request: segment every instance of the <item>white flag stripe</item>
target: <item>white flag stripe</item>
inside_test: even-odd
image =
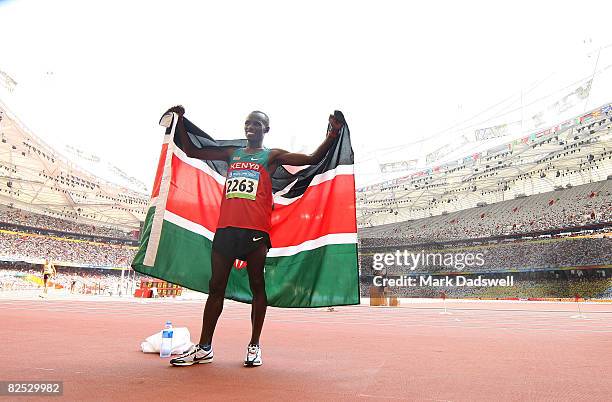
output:
[[[357,244],[357,233],[336,233],[322,236],[316,239],[306,241],[298,245],[285,247],[275,248],[270,249],[268,253],[268,257],[272,257],[291,256],[303,251],[307,251],[331,244]],[[199,234],[212,241],[215,234],[199,224],[193,222],[180,216],[166,210],[164,218],[165,220],[192,232]]]
[[[277,199],[279,199],[291,190],[293,186],[297,183],[298,179],[296,178],[295,180],[291,182],[291,183],[281,190],[273,194],[274,203],[277,203]]]
[[[152,205],[156,208],[152,219],[151,227],[144,258],[142,263],[147,266],[154,266],[159,244],[166,205],[171,181],[172,171],[171,163],[174,145],[174,141],[169,141],[168,144],[164,162],[164,167],[161,175],[159,193]],[[164,141],[168,138],[173,138],[175,132],[178,119],[176,113],[173,113],[173,123],[169,134],[164,136]]]
[[[221,185],[225,185],[225,177],[221,175],[215,171],[207,164],[202,160],[188,157],[183,150],[175,146],[174,154],[182,161],[212,177],[214,179]]]
[[[339,175],[354,175],[354,165],[340,165],[335,168],[327,171],[314,177],[310,185],[316,185],[333,179]]]
[[[324,182],[332,180],[336,177],[342,175],[353,175],[354,171],[354,165],[340,165],[335,168],[327,171],[314,177],[309,186],[310,187],[320,184]],[[278,196],[274,195],[274,203],[281,205],[289,205],[294,202],[302,198],[303,194],[297,197],[291,198],[286,198],[281,196],[288,192],[284,189],[276,193],[277,194],[281,193],[282,195]],[[296,182],[292,182],[288,187],[292,187]]]
[[[291,256],[303,251],[307,251],[331,244],[357,244],[357,233],[336,233],[322,236],[316,239],[307,241],[298,245],[278,248],[273,248],[269,250],[268,257],[272,257]]]
[[[170,222],[190,231],[201,235],[212,241],[215,234],[203,226],[166,210],[164,218],[165,220]]]

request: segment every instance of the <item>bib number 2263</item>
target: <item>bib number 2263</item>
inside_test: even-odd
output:
[[[256,199],[257,190],[260,173],[252,170],[241,170],[237,171],[232,171],[226,183],[226,198],[240,198],[254,200]]]

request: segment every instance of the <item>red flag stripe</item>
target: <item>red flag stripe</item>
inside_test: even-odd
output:
[[[312,186],[308,187],[301,199],[289,205],[276,205],[272,215],[272,221],[271,240],[274,247],[285,247],[300,244],[309,240],[313,240],[325,235],[339,233],[356,233],[356,224],[354,179],[352,175],[340,175],[331,180]]]
[[[218,183],[215,179],[201,170],[194,167],[182,161],[174,155],[172,159],[172,179],[166,207],[167,210],[195,223],[203,226],[210,231],[215,232],[218,219],[221,198],[223,193],[223,186]]]
[[[352,175],[339,175],[333,179],[308,188],[301,199],[289,205],[276,205],[272,217],[271,239],[274,247],[284,247],[297,245],[309,240],[313,240],[328,234],[343,233],[356,233],[354,180]],[[182,161],[174,155],[172,162],[173,176],[166,208],[171,212],[214,232],[217,224],[220,202],[224,188],[208,174]]]

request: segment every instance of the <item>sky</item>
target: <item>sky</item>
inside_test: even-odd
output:
[[[157,123],[162,112],[174,104],[184,104],[188,118],[217,139],[242,138],[244,117],[252,110],[264,110],[270,117],[271,129],[263,145],[311,153],[324,139],[328,115],[335,109],[343,110],[350,128],[356,162],[357,186],[383,181],[377,164],[423,155],[463,132],[517,118],[503,114],[492,120],[484,111],[505,100],[512,99],[506,110],[511,110],[519,100],[540,99],[543,107],[572,83],[596,73],[591,97],[578,107],[585,110],[612,101],[611,80],[612,31],[609,27],[612,3],[591,1],[569,4],[551,1],[435,1],[414,3],[403,1],[312,1],[306,2],[268,1],[72,1],[0,0],[0,68],[18,83],[11,93],[0,86],[0,98],[39,138],[62,151],[64,143],[101,156],[148,185],[152,183],[163,134]]]

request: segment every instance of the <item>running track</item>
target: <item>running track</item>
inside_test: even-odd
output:
[[[334,313],[321,309],[269,309],[262,339],[263,367],[243,369],[242,362],[249,337],[249,306],[227,301],[215,335],[215,360],[213,364],[171,368],[165,359],[138,351],[140,342],[160,329],[168,318],[177,326],[188,326],[195,342],[199,336],[203,302],[160,300],[142,302],[131,299],[122,301],[73,299],[52,296],[48,299],[0,299],[4,348],[0,380],[64,380],[64,396],[53,400],[365,400],[483,401],[502,400],[535,400],[608,401],[612,399],[612,304],[584,304],[581,309],[587,318],[577,320],[574,303],[448,302],[450,315],[442,314],[441,302],[410,304],[399,308],[339,307]]]

